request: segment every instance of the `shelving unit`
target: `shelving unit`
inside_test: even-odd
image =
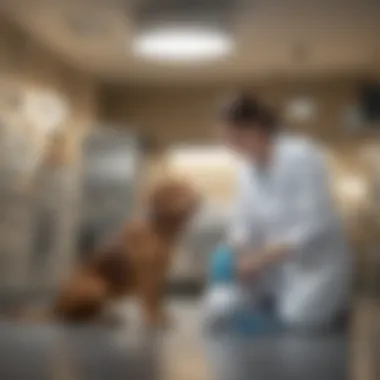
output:
[[[83,150],[82,191],[81,197],[82,203],[79,230],[79,254],[84,255],[96,245],[100,244],[111,235],[117,232],[123,223],[133,212],[140,172],[141,152],[138,139],[132,135],[127,128],[119,129],[104,126],[94,131],[89,135],[84,143]]]

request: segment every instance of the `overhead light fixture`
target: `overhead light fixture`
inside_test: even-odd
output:
[[[136,56],[156,61],[175,62],[187,62],[208,61],[222,58],[230,54],[233,49],[233,40],[229,34],[216,28],[184,25],[179,25],[175,26],[162,26],[149,29],[137,36],[133,44],[133,52]]]

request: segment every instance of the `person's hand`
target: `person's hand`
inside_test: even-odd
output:
[[[244,255],[244,257],[239,258],[237,265],[237,269],[238,277],[243,281],[254,278],[255,276],[259,275],[262,270],[274,264],[283,260],[286,256],[290,249],[287,245],[277,245],[266,249],[259,252],[254,252]]]
[[[284,260],[292,250],[292,246],[288,244],[277,244],[275,245],[269,246],[265,251],[265,257],[264,255],[266,265],[271,265],[271,264],[280,262]]]
[[[240,258],[238,261],[237,266],[237,270],[238,276],[240,280],[245,281],[249,280],[253,278],[259,274],[262,266],[260,260],[260,254],[258,257],[254,257],[255,253],[252,254],[253,257],[248,257]]]

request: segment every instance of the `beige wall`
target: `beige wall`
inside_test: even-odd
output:
[[[209,88],[159,88],[128,88],[124,89],[110,88],[104,90],[103,95],[105,100],[102,112],[107,119],[134,126],[142,133],[156,139],[163,146],[180,143],[187,144],[201,144],[214,142],[214,134],[215,116],[218,100],[232,89],[228,88]],[[280,112],[291,97],[300,94],[305,94],[312,97],[316,102],[318,110],[317,117],[310,122],[297,125],[293,123],[289,126],[295,130],[314,136],[331,146],[334,152],[338,152],[346,157],[347,161],[357,161],[351,157],[356,154],[358,147],[365,145],[370,138],[364,137],[351,136],[345,132],[343,121],[343,112],[355,99],[355,94],[360,82],[356,80],[328,80],[308,83],[304,82],[297,83],[289,82],[270,83],[254,87],[255,92],[272,107]]]
[[[140,130],[156,138],[163,143],[181,140],[186,142],[213,138],[213,132],[212,128],[215,123],[215,112],[218,100],[232,89],[230,88],[203,88],[196,87],[190,88],[164,89],[166,88],[109,89],[105,93],[107,101],[103,111],[108,117],[121,122],[127,122],[137,126]],[[352,80],[327,80],[311,83],[271,83],[253,87],[259,97],[266,101],[276,109],[281,110],[291,97],[300,94],[310,95],[316,100],[318,107],[318,117],[307,125],[297,126],[301,129],[321,137],[331,139],[340,139],[344,134],[341,125],[343,108],[352,102],[359,82]]]

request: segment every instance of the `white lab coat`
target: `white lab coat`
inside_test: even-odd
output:
[[[299,137],[281,134],[275,141],[271,165],[263,173],[252,163],[242,163],[238,173],[238,189],[234,216],[230,231],[230,240],[240,246],[246,246],[253,249],[279,243],[289,243],[293,248],[291,254],[285,262],[274,266],[253,282],[252,294],[256,296],[262,293],[269,293],[276,297],[279,315],[285,323],[304,327],[326,324],[347,304],[350,291],[351,267],[351,256],[339,218],[333,203],[328,184],[328,173],[324,163],[324,158],[321,150],[309,140]]]

